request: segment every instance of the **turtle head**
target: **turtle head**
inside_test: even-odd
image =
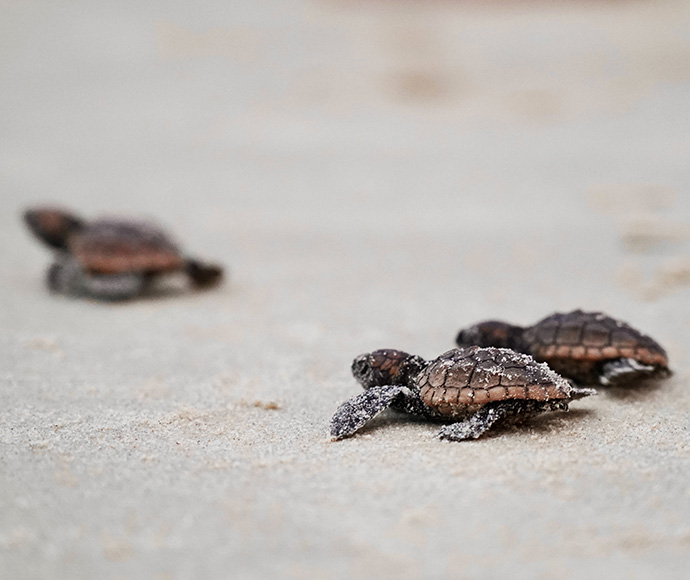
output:
[[[83,222],[75,216],[59,208],[47,207],[40,207],[25,211],[23,216],[26,224],[33,234],[44,243],[52,248],[63,250],[67,248],[68,239],[74,233],[83,227]]]
[[[397,350],[391,349],[382,349],[356,357],[352,364],[352,373],[365,390],[376,386],[397,385],[408,385],[424,367],[426,363],[421,357]]]
[[[518,346],[523,329],[521,327],[498,321],[491,320],[482,322],[460,331],[456,338],[456,342],[459,347],[475,346],[486,347],[515,348]]]

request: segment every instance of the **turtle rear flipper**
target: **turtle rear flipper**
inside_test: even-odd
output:
[[[378,414],[391,406],[399,398],[405,396],[406,387],[397,385],[372,387],[340,405],[333,416],[331,422],[331,436],[335,439],[341,439],[352,435]]]
[[[47,277],[48,285],[51,291],[72,296],[86,296],[98,299],[115,301],[129,299],[141,293],[146,283],[146,275],[138,273],[103,274],[92,274],[85,272],[78,261],[73,256],[65,256],[50,266]]]
[[[662,372],[654,365],[645,365],[632,358],[620,358],[605,363],[602,367],[602,371],[599,380],[602,385],[611,386],[615,386],[629,383],[638,380],[651,377]]]

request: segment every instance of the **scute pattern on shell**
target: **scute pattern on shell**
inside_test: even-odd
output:
[[[667,366],[668,362],[665,351],[657,342],[623,322],[614,319],[600,312],[585,312],[578,310],[568,313],[556,313],[542,320],[524,331],[523,340],[527,348],[535,358],[548,362],[555,370],[559,370],[558,359],[567,359],[585,364],[620,358],[630,358],[644,364]]]
[[[550,369],[546,364],[537,362],[530,356],[507,349],[490,347],[482,348],[476,346],[450,350],[433,361],[418,375],[416,380],[422,401],[443,416],[458,416],[491,402],[517,399],[540,401],[569,398],[572,389],[569,383]]]
[[[183,266],[183,259],[178,249],[158,227],[147,222],[101,219],[92,222],[70,240],[70,249],[75,256],[87,271],[106,274],[138,271],[143,272],[161,272],[177,270]]]

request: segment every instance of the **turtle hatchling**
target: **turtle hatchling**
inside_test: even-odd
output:
[[[366,391],[341,404],[331,420],[331,434],[334,439],[341,439],[355,433],[376,415],[389,407],[397,411],[448,422],[439,432],[440,438],[456,441],[478,438],[498,422],[519,422],[542,412],[568,409],[568,404],[573,400],[595,394],[593,389],[575,387],[544,364],[536,362],[532,357],[506,348],[484,348],[473,346],[451,350],[431,361],[397,350],[386,349],[359,356],[352,363],[352,373]]]
[[[459,347],[470,345],[504,347],[531,355],[538,361],[546,362],[556,372],[584,384],[625,385],[646,378],[664,377],[670,374],[666,352],[656,341],[625,323],[600,312],[586,312],[577,310],[567,313],[555,313],[526,328],[499,321],[485,321],[461,331],[455,339]]]
[[[184,256],[167,234],[154,224],[143,221],[109,218],[86,221],[62,209],[50,207],[39,207],[25,211],[24,219],[29,228],[37,238],[55,251],[55,262],[48,268],[47,283],[51,291],[66,294],[90,297],[103,300],[123,300],[142,294],[155,278],[163,274],[182,272],[186,274],[194,287],[203,288],[214,286],[222,279],[223,271],[220,266],[206,263]]]

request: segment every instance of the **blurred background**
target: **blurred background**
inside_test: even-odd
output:
[[[677,576],[687,563],[687,487],[678,479],[688,465],[687,394],[690,267],[690,4],[681,0],[555,1],[232,0],[224,2],[0,2],[0,200],[3,401],[0,548],[10,578],[158,578],[231,577],[438,578],[463,562],[469,578],[583,578],[604,561],[608,574]],[[380,347],[397,347],[431,358],[451,347],[457,329],[487,317],[529,325],[554,310],[602,309],[648,332],[668,348],[677,378],[653,406],[657,433],[638,439],[646,408],[600,397],[601,414],[570,422],[576,447],[566,462],[545,442],[541,463],[524,463],[541,431],[487,441],[502,467],[487,459],[486,447],[438,446],[431,426],[390,424],[350,447],[326,443],[327,422],[336,405],[359,389],[348,373],[353,355]],[[151,217],[172,231],[189,252],[226,263],[230,281],[218,291],[113,306],[49,296],[42,283],[50,255],[29,237],[18,217],[25,207],[42,202],[59,203],[88,218],[108,213]],[[575,468],[600,427],[608,444],[590,471]],[[431,490],[446,498],[430,520],[414,500]],[[506,556],[487,567],[487,538],[494,538]],[[471,503],[474,486],[496,491],[488,505]],[[461,559],[451,548],[457,536],[474,538]],[[515,542],[511,532],[525,524],[531,544]],[[620,438],[600,419],[618,413]],[[566,567],[558,554],[576,543]],[[622,493],[634,504],[612,508]],[[589,527],[595,513],[602,523],[596,534]],[[398,444],[399,459],[382,460]],[[652,478],[657,504],[647,503]],[[616,487],[633,472],[625,492]]]
[[[284,264],[307,246],[314,255],[304,275],[318,279],[326,261],[345,277],[365,274],[404,292],[399,282],[411,275],[426,276],[430,288],[444,282],[439,270],[486,274],[460,290],[509,302],[519,282],[550,286],[555,299],[581,281],[606,280],[623,294],[655,301],[690,281],[690,265],[684,256],[688,234],[688,83],[690,75],[689,9],[684,2],[521,2],[312,0],[211,3],[200,9],[187,3],[122,4],[6,2],[2,9],[2,151],[0,165],[8,222],[2,234],[21,262],[40,253],[17,244],[16,210],[36,201],[59,201],[89,216],[105,212],[147,214],[175,227],[184,241],[193,239],[238,263],[238,282],[272,258],[251,254],[267,232],[303,246],[278,246],[273,257]],[[357,271],[358,251],[390,241],[380,273]],[[408,244],[418,253],[420,240],[439,240],[424,251],[425,271],[404,272]],[[568,280],[546,268],[535,279],[525,279],[544,263],[571,261]],[[621,244],[632,251],[614,259],[612,252]],[[653,261],[634,255],[654,250]]]

